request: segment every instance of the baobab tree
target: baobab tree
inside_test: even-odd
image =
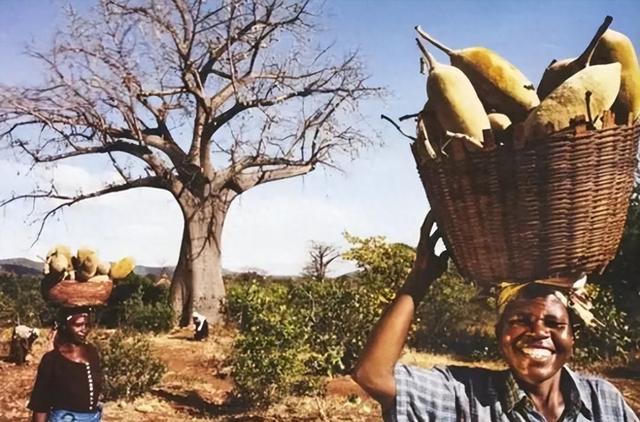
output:
[[[23,153],[36,164],[57,163],[72,157],[98,155],[110,161],[119,180],[89,192],[60,192],[54,184],[7,198],[1,206],[20,200],[55,199],[55,204],[42,215],[40,232],[52,215],[76,203],[109,194],[142,187],[162,189],[171,192],[182,212],[184,226],[179,257],[171,288],[173,305],[185,323],[194,307],[213,321],[219,321],[225,291],[221,271],[221,234],[231,202],[241,194],[261,184],[307,174],[319,166],[337,166],[336,157],[353,155],[372,141],[362,128],[358,111],[361,101],[379,95],[381,89],[370,86],[358,53],[336,54],[334,45],[317,44],[319,9],[312,1],[269,0],[102,0],[93,10],[82,14],[68,9],[68,24],[54,36],[50,49],[29,52],[46,70],[46,79],[31,86],[0,86],[0,140]]]
[[[340,257],[340,251],[334,246],[318,242],[312,241],[308,252],[309,256],[309,261],[303,269],[303,275],[317,281],[321,282],[325,280],[329,267],[334,261]]]

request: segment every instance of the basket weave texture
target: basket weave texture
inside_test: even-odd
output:
[[[101,281],[78,282],[74,280],[62,280],[48,290],[45,297],[49,300],[64,307],[74,307],[95,306],[104,305],[107,301],[113,288],[113,283],[111,280]]]
[[[419,157],[414,149],[419,174],[445,243],[462,275],[481,283],[494,283],[506,280],[520,282],[546,278],[600,272],[615,256],[623,231],[634,181],[640,132],[640,124],[609,127],[601,130],[569,129],[548,136],[544,139],[495,147],[488,151],[467,152],[461,157],[433,161]]]

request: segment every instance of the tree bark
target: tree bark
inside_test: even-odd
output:
[[[184,216],[184,227],[179,259],[174,275],[171,293],[174,310],[179,317],[179,323],[183,326],[189,323],[192,312],[196,311],[206,317],[210,323],[216,324],[224,322],[223,308],[225,295],[225,289],[222,276],[221,247],[221,238],[224,222],[229,204],[215,199],[196,201],[180,201]]]
[[[189,249],[189,236],[187,230],[187,224],[185,219],[178,262],[173,273],[170,294],[172,307],[176,315],[179,316],[178,322],[181,327],[187,326],[191,320],[190,316],[192,312],[191,300],[192,292],[191,284],[189,281],[189,275],[186,268],[188,259],[187,252]]]

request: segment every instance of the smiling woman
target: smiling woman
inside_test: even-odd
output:
[[[414,265],[405,283],[374,328],[353,373],[353,377],[368,393],[382,404],[386,420],[397,421],[533,421],[639,421],[637,417],[625,402],[619,391],[607,381],[573,372],[566,366],[572,356],[574,343],[571,304],[566,295],[558,291],[558,287],[540,283],[530,283],[518,289],[502,305],[496,331],[503,357],[509,368],[501,371],[469,367],[440,366],[426,370],[397,363],[408,333],[415,309],[424,296],[429,285],[441,275],[447,264],[447,255],[436,256],[433,248],[440,235],[436,232],[430,236],[435,221],[429,214],[423,225]]]
[[[572,358],[574,339],[568,311],[559,298],[555,296],[555,291],[550,287],[532,284],[526,289],[522,291],[518,298],[510,303],[502,315],[496,328],[497,336],[500,340],[500,349],[506,361],[519,380],[529,385],[536,386],[551,382],[560,375],[560,369]]]

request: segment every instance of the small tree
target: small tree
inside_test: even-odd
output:
[[[309,253],[310,260],[303,270],[303,275],[317,281],[323,282],[327,275],[328,268],[336,259],[340,257],[340,253],[336,247],[317,242],[311,242]]]
[[[351,244],[351,248],[341,256],[345,259],[354,261],[360,270],[359,279],[364,283],[378,287],[385,297],[392,298],[396,290],[405,280],[412,266],[415,256],[415,249],[403,243],[390,243],[382,236],[377,236],[366,238],[360,238],[344,232],[345,239]]]

